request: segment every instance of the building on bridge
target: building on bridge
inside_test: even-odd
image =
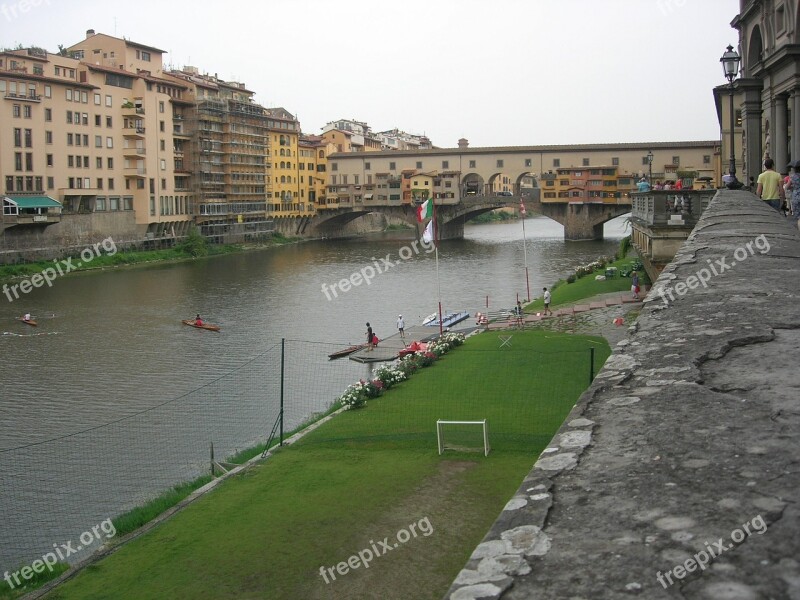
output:
[[[629,194],[636,190],[636,177],[631,174],[619,174],[618,167],[598,166],[587,167],[566,167],[556,169],[555,173],[551,172],[542,174],[541,179],[542,188],[541,195],[542,203],[567,201],[574,202],[596,202],[616,204],[621,200],[629,203]]]

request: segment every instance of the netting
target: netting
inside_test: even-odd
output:
[[[328,362],[327,355],[341,348],[328,343],[286,340],[234,370],[187,393],[145,406],[137,413],[123,415],[109,423],[0,450],[0,573],[28,564],[67,540],[77,541],[83,531],[142,504],[175,485],[211,473],[210,447],[213,442],[216,460],[224,460],[242,450],[265,443],[274,425],[285,435],[330,410],[347,387],[358,380],[372,380],[374,367],[343,359]],[[587,347],[544,354],[520,348],[499,348],[491,334],[485,334],[483,345],[470,343],[458,348],[459,360],[442,360],[408,378],[362,409],[345,411],[312,433],[303,443],[405,446],[436,452],[436,420],[488,420],[492,452],[512,451],[535,452],[546,444],[588,382],[590,357]],[[88,407],[103,399],[87,399]]]

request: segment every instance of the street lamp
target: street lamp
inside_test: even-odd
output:
[[[652,164],[654,156],[651,150],[648,150],[648,152],[646,156],[648,163],[649,171],[649,175],[648,180],[651,186],[652,184]]]
[[[728,189],[739,189],[744,185],[736,179],[735,151],[734,146],[735,142],[734,135],[735,120],[734,107],[734,81],[737,76],[739,70],[740,58],[739,54],[734,50],[732,45],[729,45],[720,60],[722,64],[724,74],[729,83],[730,111],[730,159],[729,172],[730,176],[727,185]]]

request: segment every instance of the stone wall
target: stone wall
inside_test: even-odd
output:
[[[798,364],[800,341],[800,231],[749,192],[720,190],[675,258],[661,274],[648,295],[640,317],[600,371],[457,578],[446,597],[453,600],[484,598],[522,599],[669,598],[694,599],[800,599],[800,402]]]

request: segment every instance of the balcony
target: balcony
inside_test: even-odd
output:
[[[185,138],[191,138],[191,134],[187,132],[181,127],[174,127],[173,130],[173,136],[175,136]]]
[[[128,126],[123,129],[123,136],[127,138],[143,139],[145,134],[145,127],[141,126]]]
[[[10,100],[18,101],[37,102],[41,102],[41,95],[29,94],[19,94],[15,93],[7,92],[4,97],[5,99]]]
[[[142,147],[124,147],[123,150],[123,155],[127,157],[138,157],[146,155],[146,148]]]
[[[145,109],[141,106],[130,104],[128,105],[122,105],[122,113],[123,117],[135,117],[138,115],[145,115]]]
[[[124,167],[123,172],[125,177],[144,177],[147,172],[145,166],[131,166],[129,167]]]

